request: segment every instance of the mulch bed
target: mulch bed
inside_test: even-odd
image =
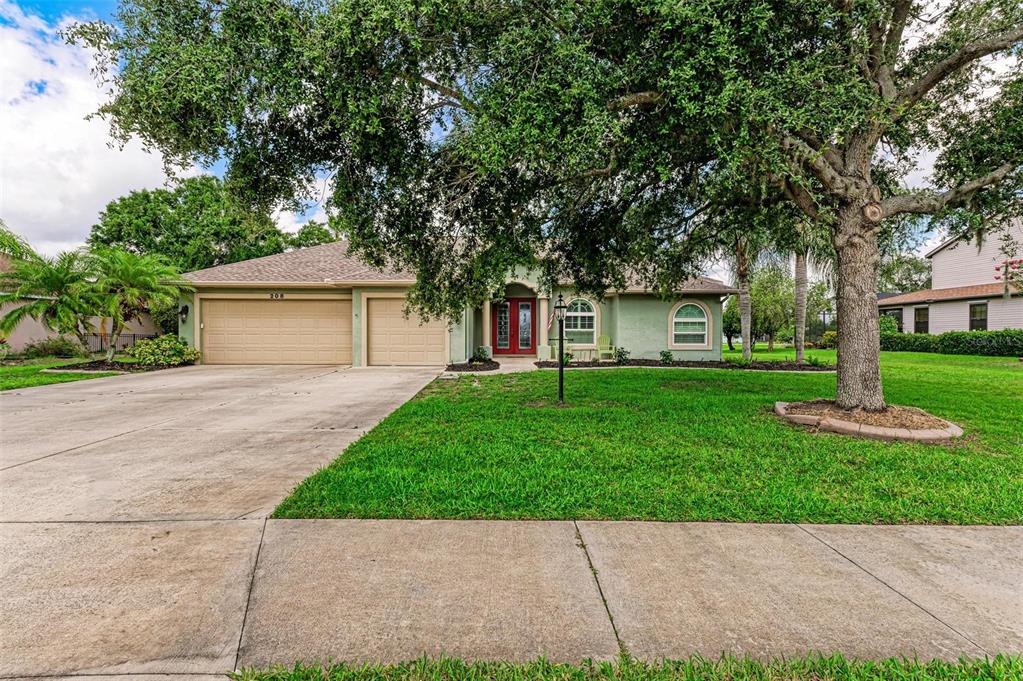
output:
[[[185,365],[144,365],[136,363],[122,362],[108,362],[104,360],[94,360],[90,361],[72,364],[52,368],[44,371],[59,372],[64,371],[87,372],[108,372],[112,371],[121,372],[136,373],[162,370]]]
[[[447,366],[446,370],[452,372],[475,372],[492,371],[496,370],[501,366],[498,362],[491,360],[484,362],[471,362],[455,364],[451,364]]]
[[[579,368],[615,368],[623,366],[640,367],[678,367],[773,371],[798,371],[811,372],[834,371],[834,367],[828,366],[816,366],[808,364],[798,364],[793,361],[754,361],[748,365],[722,361],[675,361],[667,364],[651,359],[631,359],[624,364],[618,364],[611,362],[600,362],[591,360],[583,361],[573,360],[570,364],[566,365],[566,369]],[[545,360],[534,363],[538,368],[558,368],[558,361]]]
[[[870,412],[859,409],[847,410],[837,407],[832,400],[816,400],[805,402],[788,404],[785,409],[789,414],[828,417],[854,423],[887,428],[903,428],[914,430],[941,429],[948,426],[946,422],[916,408],[891,405],[883,412]]]

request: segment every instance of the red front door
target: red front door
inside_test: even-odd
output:
[[[536,298],[509,298],[492,306],[492,345],[494,354],[536,354]]]

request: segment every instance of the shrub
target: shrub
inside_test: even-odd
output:
[[[825,331],[822,335],[819,345],[820,348],[832,349],[837,347],[838,336],[836,331]]]
[[[613,352],[613,357],[614,363],[620,365],[624,365],[628,363],[631,352],[621,347],[616,347]]]
[[[807,355],[804,359],[807,364],[814,367],[830,367],[831,363],[824,359],[820,357],[813,355]]]
[[[174,366],[194,363],[200,356],[200,352],[184,343],[177,337],[173,335],[166,335],[153,339],[141,339],[125,351],[140,364],[149,366],[158,365]]]
[[[895,317],[887,314],[881,314],[879,317],[879,325],[881,333],[892,332],[898,332],[898,322]]]
[[[752,366],[753,361],[752,357],[750,358],[746,358],[742,356],[725,356],[725,361],[731,364],[742,367],[748,367]]]
[[[880,344],[881,350],[890,351],[923,352],[936,352],[935,336],[927,334],[910,334],[894,332],[882,332],[880,336]]]
[[[1023,329],[1008,329],[997,331],[952,331],[938,335],[894,333],[881,333],[881,350],[892,351],[931,352],[935,353],[960,355],[1013,356],[1023,356]]]
[[[487,363],[490,359],[490,355],[485,347],[480,346],[476,348],[472,355],[469,359],[469,363]]]
[[[998,356],[1023,356],[1023,329],[1007,329],[998,331],[956,331],[943,333],[936,337],[937,352],[945,354],[960,354]]]
[[[659,359],[660,359],[661,364],[668,365],[672,364],[674,360],[674,357],[672,352],[668,350],[661,350]]]
[[[10,347],[6,339],[0,337],[0,360],[4,359],[9,355]]]
[[[81,357],[90,354],[78,341],[62,336],[56,336],[31,343],[26,345],[22,353],[26,358],[55,357]]]
[[[572,360],[574,356],[571,352],[565,351],[563,354],[563,362],[565,366],[568,366]]]

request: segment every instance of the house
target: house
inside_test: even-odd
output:
[[[503,356],[550,358],[557,327],[549,323],[557,295],[562,293],[568,306],[565,324],[568,347],[577,357],[594,356],[599,336],[609,336],[613,344],[628,349],[634,358],[658,358],[661,350],[670,350],[679,359],[720,359],[722,300],[735,290],[714,279],[698,278],[685,287],[675,300],[664,300],[636,286],[608,294],[602,301],[573,294],[568,287],[546,293],[527,270],[515,272],[508,278],[502,298],[476,308],[467,308],[456,319],[424,321],[404,313],[406,291],[415,279],[411,274],[377,269],[348,254],[347,243],[341,241],[187,273],[196,290],[180,302],[179,337],[202,352],[205,364],[285,364],[440,365],[465,361],[480,346],[499,360]]]
[[[1004,245],[1000,239],[990,238],[979,245],[957,238],[947,240],[926,254],[932,265],[932,289],[878,297],[879,314],[895,317],[902,332],[938,334],[949,331],[982,330],[997,330],[1009,328],[1023,328],[1023,290],[1005,277],[1005,262],[1023,258],[1023,223],[1017,222],[1010,229],[1009,235],[1016,245],[1016,253],[1007,256],[1002,250]],[[1018,267],[1017,271],[1023,268],[1020,263],[1009,263]]]

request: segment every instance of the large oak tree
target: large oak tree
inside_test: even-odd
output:
[[[904,216],[932,215],[965,232],[1020,214],[1023,92],[1019,51],[1023,33],[1023,8],[1017,0],[964,0],[937,7],[907,0],[535,0],[527,3],[490,0],[136,0],[122,5],[116,26],[89,24],[72,29],[72,38],[99,48],[101,75],[113,90],[103,111],[122,140],[136,134],[174,163],[228,161],[228,182],[258,205],[296,204],[318,190],[325,175],[333,179],[332,209],[357,250],[371,262],[413,269],[419,275],[412,302],[435,315],[483,301],[512,264],[533,263],[549,282],[567,277],[584,291],[602,293],[637,273],[652,287],[668,293],[698,269],[702,256],[735,240],[734,196],[783,196],[829,235],[838,257],[839,358],[837,400],[841,406],[883,410],[875,288],[879,233]],[[904,180],[920,168],[920,154],[935,159],[932,189],[908,190]]]

